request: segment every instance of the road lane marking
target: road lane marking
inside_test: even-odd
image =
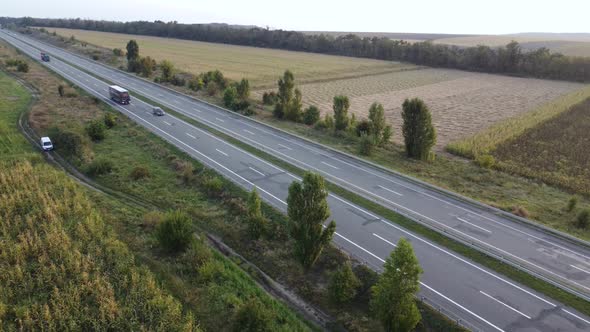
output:
[[[172,124],[166,121],[163,121],[164,123],[170,126],[172,125]]]
[[[322,161],[321,163],[326,165],[330,167],[336,169],[340,169],[337,167]]]
[[[527,290],[482,268],[460,257],[455,254],[450,252],[423,239],[409,232],[404,229],[384,220],[381,220],[384,224],[394,228],[420,241],[425,243],[430,246],[450,256],[455,258],[460,261],[476,269],[497,279],[527,294],[538,299],[543,302],[553,307],[556,307],[556,305]]]
[[[216,151],[223,155],[227,157],[228,155],[228,154],[218,149],[216,149]]]
[[[192,109],[195,111],[199,113],[201,113],[201,111],[195,108],[196,109]]]
[[[221,122],[223,122],[225,121],[221,119],[216,117],[215,119]]]
[[[288,150],[292,150],[293,149],[289,147],[279,143],[278,146],[279,146]]]
[[[462,222],[466,223],[472,226],[482,230],[489,233],[493,233],[492,232],[484,228],[474,224],[466,220],[459,217],[455,217]]]
[[[562,308],[563,311],[572,316],[577,318],[582,321],[590,325],[590,321],[587,320],[573,313],[568,311],[568,310]]]
[[[480,290],[479,292],[484,295],[502,305],[523,316],[527,318],[527,319],[531,319],[531,317],[524,314],[511,306],[506,304],[495,298],[484,292]]]
[[[248,130],[244,129],[243,129],[243,131],[249,134],[254,135],[256,134]]]
[[[579,270],[584,272],[588,274],[590,274],[590,271],[583,269],[573,265],[569,265],[572,267]]]
[[[255,168],[250,167],[248,168],[255,172],[261,175],[261,176],[265,176],[265,174],[255,169]]]
[[[377,186],[382,189],[390,192],[400,196],[403,196],[403,194],[397,192],[387,188],[380,185]]]
[[[394,247],[397,247],[397,245],[392,242],[391,242],[380,236],[374,233],[372,233],[372,235],[391,245]]]
[[[186,135],[194,139],[196,139],[196,137],[188,133],[186,133]]]

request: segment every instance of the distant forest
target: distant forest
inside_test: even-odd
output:
[[[517,42],[512,42],[503,47],[492,48],[487,46],[463,47],[437,44],[427,41],[410,43],[385,37],[362,37],[352,34],[337,36],[325,34],[311,35],[294,31],[272,30],[260,28],[234,27],[222,24],[181,24],[176,22],[148,21],[123,22],[68,19],[11,18],[2,17],[0,21],[3,25],[32,26],[79,29],[184,39],[190,40],[310,52],[394,61],[402,61],[426,66],[452,68],[482,72],[583,82],[590,82],[590,58],[566,56],[543,48],[532,51],[524,51]]]

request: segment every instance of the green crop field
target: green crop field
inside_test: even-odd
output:
[[[141,56],[150,56],[158,60],[169,59],[180,69],[195,74],[206,71],[219,69],[230,79],[238,80],[246,77],[254,88],[262,86],[274,85],[285,69],[290,69],[302,81],[312,81],[323,80],[393,71],[412,66],[395,62],[298,52],[201,42],[145,36],[67,29],[48,28],[49,33],[55,31],[60,35],[66,37],[74,36],[77,40],[82,40],[94,45],[112,49],[117,48],[125,49],[126,44],[131,38],[138,41]]]

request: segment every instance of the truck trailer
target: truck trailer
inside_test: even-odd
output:
[[[125,105],[130,103],[130,99],[129,92],[125,89],[116,85],[112,85],[114,86],[109,86],[109,91],[110,99],[120,104],[121,104]]]

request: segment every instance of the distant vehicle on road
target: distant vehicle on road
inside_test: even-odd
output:
[[[49,55],[48,55],[45,53],[41,53],[41,60],[45,62],[50,62],[50,58]]]
[[[154,115],[159,116],[164,116],[165,114],[165,112],[159,107],[153,107],[152,112]]]
[[[53,150],[53,146],[51,141],[49,137],[41,137],[40,141],[42,149],[45,151],[48,151]]]
[[[130,99],[129,92],[126,90],[116,85],[112,85],[114,86],[109,86],[109,94],[111,99],[116,102],[123,105],[128,104],[130,103]]]

